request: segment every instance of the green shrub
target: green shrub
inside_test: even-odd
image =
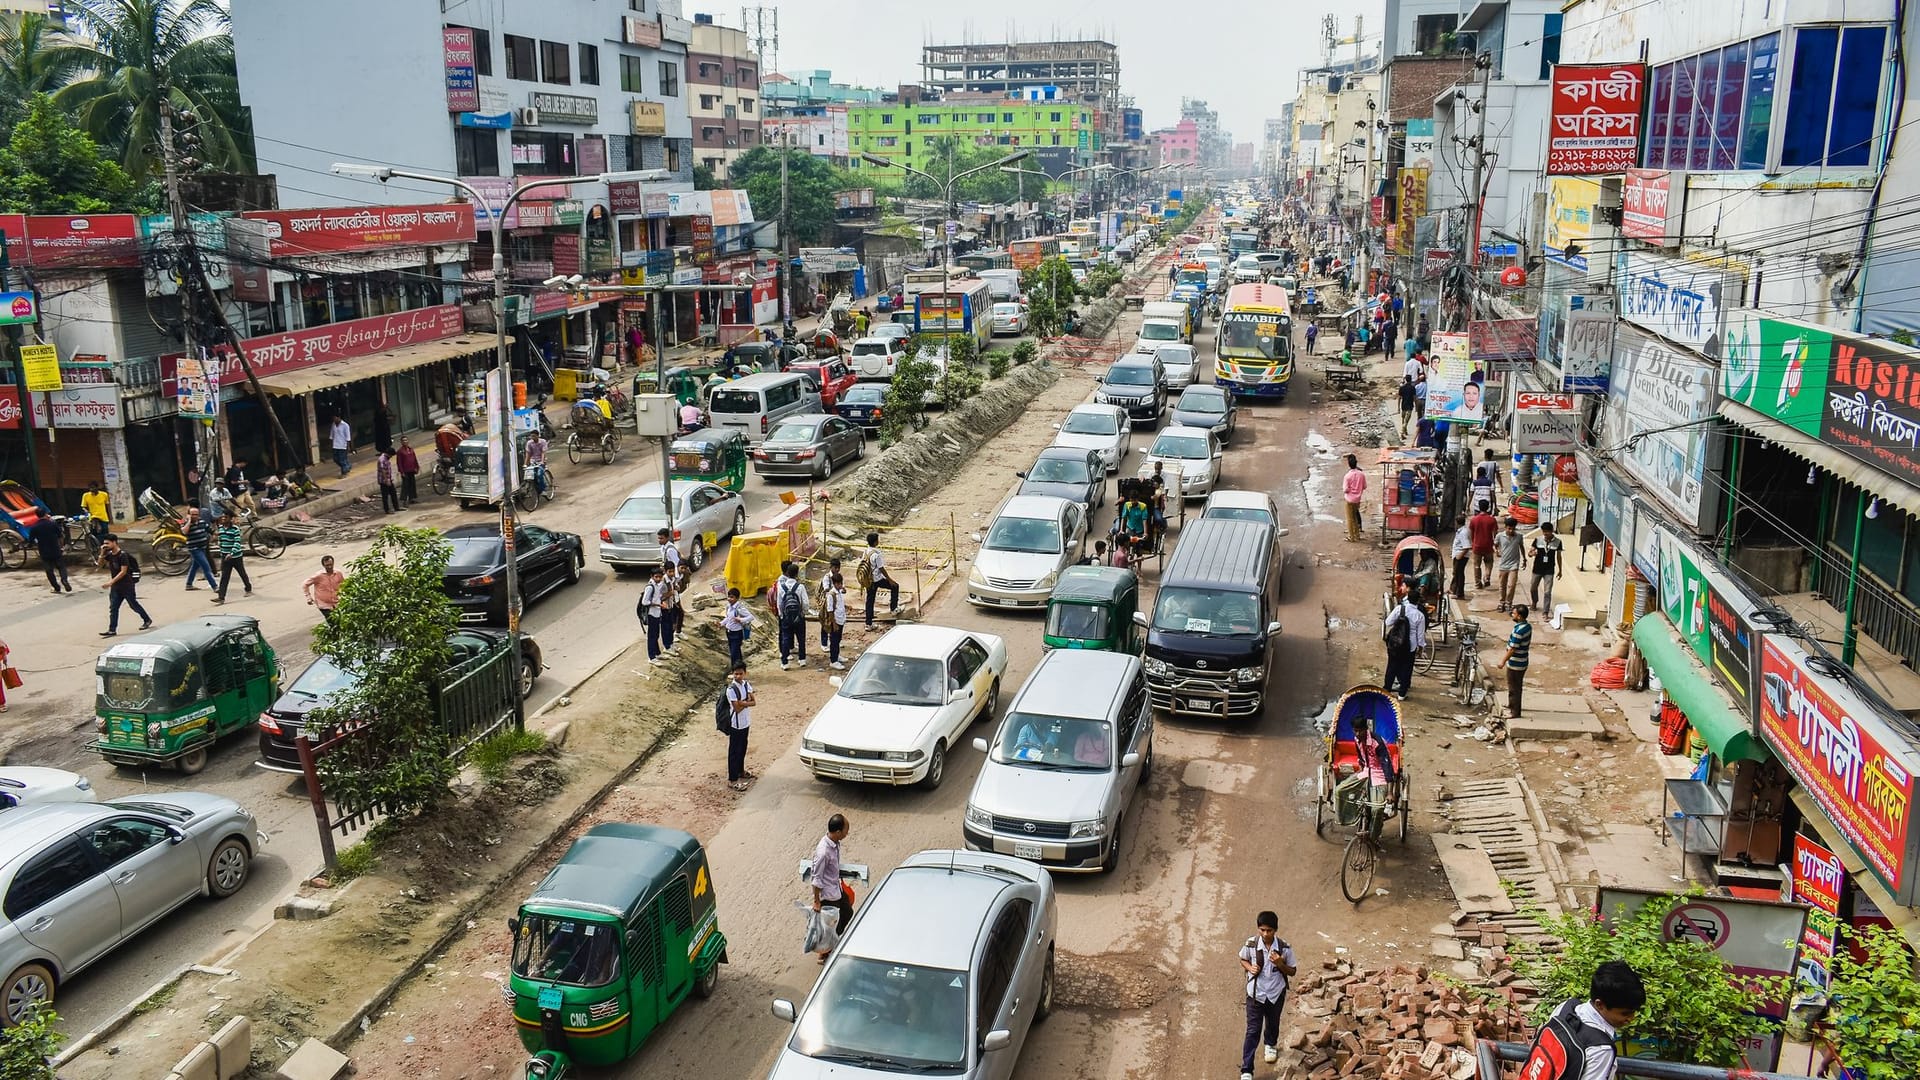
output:
[[[1869,1080],[1905,1080],[1920,1074],[1920,981],[1915,978],[1913,957],[1899,934],[1877,926],[1842,931],[1866,952],[1865,962],[1855,960],[1844,942],[1834,958],[1828,1018],[1840,1061]]]
[[[1016,344],[1012,351],[1013,362],[1017,365],[1024,365],[1030,363],[1038,357],[1039,347],[1033,340],[1023,340]]]
[[[377,854],[373,843],[369,838],[337,852],[331,880],[337,885],[371,873],[377,864]]]
[[[17,1025],[0,1030],[0,1080],[54,1080],[55,1074],[48,1062],[66,1039],[55,1027],[58,1017],[50,1005],[36,1005]]]
[[[931,362],[919,358],[920,337],[911,340],[908,354],[896,364],[895,373],[883,400],[880,436],[883,446],[891,445],[904,434],[913,418],[924,411],[926,394],[934,388],[937,371]]]
[[[484,778],[490,781],[498,781],[505,778],[513,759],[521,755],[537,753],[545,749],[547,742],[544,734],[532,731],[509,729],[495,734],[475,746],[469,755],[469,760]]]
[[[944,407],[948,409],[956,408],[977,393],[985,383],[981,373],[975,368],[950,362],[947,370],[940,380],[939,397]]]
[[[988,377],[995,379],[1004,377],[1012,364],[1012,355],[1004,350],[992,350],[986,354],[988,366]]]

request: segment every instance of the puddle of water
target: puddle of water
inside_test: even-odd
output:
[[[1302,486],[1309,513],[1314,521],[1333,522],[1344,521],[1344,516],[1337,517],[1331,514],[1332,498],[1328,493],[1326,482],[1331,474],[1325,463],[1336,459],[1335,447],[1323,434],[1311,429],[1306,436],[1306,443],[1315,452],[1308,468],[1308,475]]]
[[[1333,443],[1316,430],[1310,430],[1306,437],[1307,445],[1315,450],[1318,456],[1332,457],[1337,453]]]

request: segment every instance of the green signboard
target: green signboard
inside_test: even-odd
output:
[[[1730,319],[1720,391],[1728,399],[1780,421],[1809,436],[1820,438],[1833,351],[1833,335],[1817,328],[1762,317],[1751,311],[1735,313]]]

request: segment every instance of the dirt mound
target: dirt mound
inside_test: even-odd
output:
[[[500,856],[500,837],[507,823],[518,819],[527,807],[541,804],[564,788],[568,774],[562,761],[546,753],[517,761],[506,777],[455,797],[428,814],[382,829],[376,844],[384,875],[411,883],[418,894],[427,898],[465,884],[482,865]]]
[[[1057,1005],[1095,1011],[1137,1010],[1152,1007],[1177,987],[1172,973],[1134,954],[1114,953],[1086,956],[1061,951],[1056,953],[1054,1001]]]

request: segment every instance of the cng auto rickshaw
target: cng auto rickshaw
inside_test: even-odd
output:
[[[114,643],[96,662],[96,727],[100,738],[90,746],[111,764],[133,767],[172,767],[188,775],[205,768],[212,745],[223,736],[255,727],[260,716],[279,696],[280,674],[275,654],[252,616],[214,614],[176,623]]]
[[[488,467],[490,435],[483,433],[463,439],[455,449],[452,493],[464,510],[475,504],[496,505],[496,501],[490,498]],[[521,510],[530,512],[537,507],[540,497],[527,464],[527,445],[533,433],[527,430],[516,430],[513,435],[518,468],[519,484],[511,493]]]
[[[1140,601],[1139,576],[1131,569],[1097,566],[1072,566],[1064,570],[1048,599],[1043,636],[1043,648],[1080,649],[1142,653],[1144,645],[1145,631],[1133,620]]]
[[[559,1080],[574,1063],[599,1067],[613,1066],[637,1053],[644,1041],[690,994],[705,999],[714,994],[719,964],[727,962],[725,937],[718,928],[714,892],[705,853],[698,840],[685,832],[656,825],[613,822],[594,826],[573,843],[509,922],[513,942],[508,990],[515,1024],[530,1057],[525,1068],[526,1080]]]
[[[674,439],[669,448],[670,480],[709,482],[730,491],[742,491],[746,481],[749,446],[745,434],[739,430],[706,428],[687,433]]]

